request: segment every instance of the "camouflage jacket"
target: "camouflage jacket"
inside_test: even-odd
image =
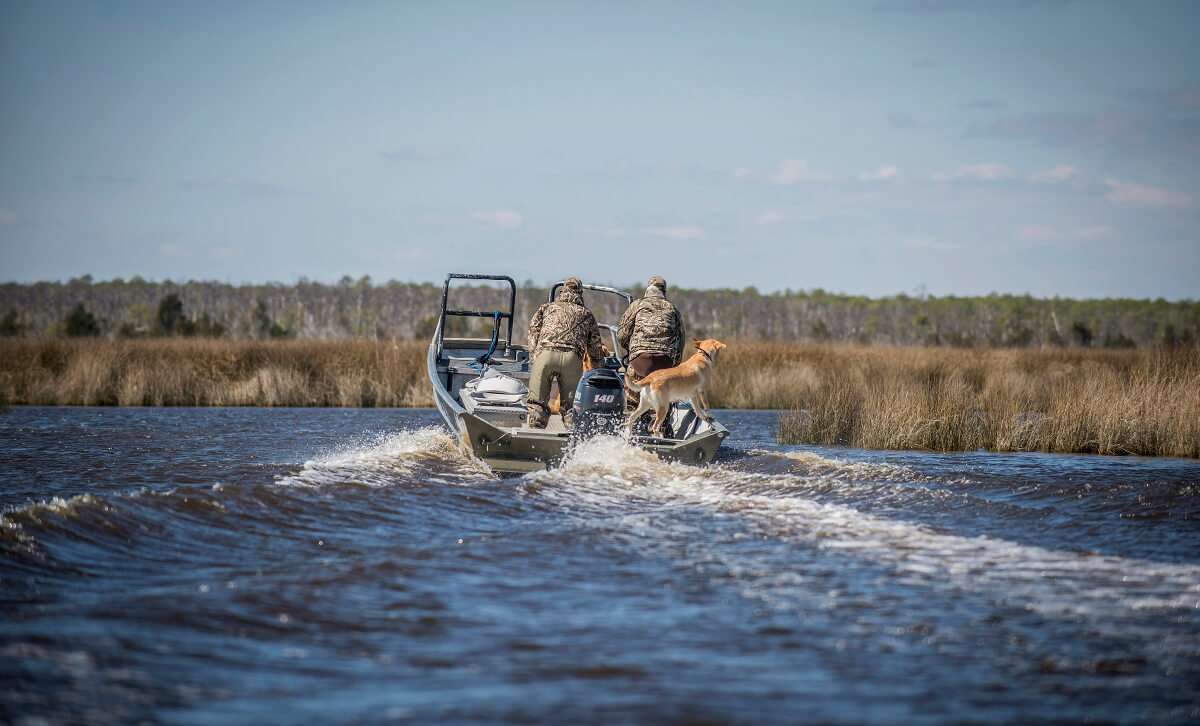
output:
[[[544,350],[571,350],[582,357],[585,352],[595,361],[600,361],[604,356],[599,330],[595,317],[583,304],[581,294],[563,286],[557,293],[555,302],[542,304],[533,315],[528,327],[527,342],[531,357]]]
[[[667,355],[677,364],[681,361],[684,349],[685,331],[682,317],[678,310],[665,296],[662,290],[654,285],[646,289],[644,297],[632,303],[621,318],[618,331],[619,342],[628,352],[631,359],[643,353]]]

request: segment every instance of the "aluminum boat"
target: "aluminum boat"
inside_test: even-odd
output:
[[[593,377],[586,372],[578,390],[587,394],[581,398],[577,393],[576,420],[569,429],[556,414],[544,430],[525,426],[527,385],[530,377],[530,354],[513,340],[517,285],[510,276],[452,273],[445,280],[437,325],[428,350],[427,371],[438,411],[464,451],[480,459],[497,473],[519,474],[551,467],[563,460],[573,444],[594,431],[584,429],[579,406],[595,400],[613,403],[615,394],[623,409],[624,394],[621,387],[603,380],[624,379],[628,353],[620,348],[615,325],[601,322],[600,326],[610,339],[608,347],[614,354]],[[629,442],[667,459],[699,465],[710,463],[729,431],[719,423],[698,418],[687,403],[673,404],[666,437],[634,433]],[[452,282],[501,283],[507,286],[508,308],[492,310],[451,308]],[[457,317],[491,319],[491,338],[461,338],[445,336],[448,320]],[[583,284],[585,292],[619,296],[628,306],[632,296],[611,287]],[[550,288],[549,300],[553,300],[561,281]],[[619,407],[621,430],[625,431],[623,410]],[[594,394],[584,388],[599,385]]]

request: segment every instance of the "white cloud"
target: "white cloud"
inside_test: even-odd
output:
[[[807,162],[803,160],[791,159],[780,162],[776,169],[769,177],[771,182],[780,185],[791,185],[803,182],[810,182],[829,181],[832,177],[825,173],[816,171],[810,168]]]
[[[732,174],[733,178],[741,180],[748,179],[754,175],[751,169],[744,167],[740,167],[733,170]]]
[[[704,239],[706,235],[705,231],[702,227],[696,226],[679,225],[681,226],[672,226],[653,228],[646,230],[648,234],[655,236],[673,239],[690,240],[695,240]]]
[[[518,212],[511,210],[494,210],[492,211],[479,211],[471,213],[471,218],[476,221],[504,229],[511,229],[519,227],[523,224],[524,220],[523,215]]]
[[[16,213],[10,209],[0,208],[0,225],[11,225],[16,223],[17,219]]]
[[[1064,228],[1048,225],[1036,225],[1023,227],[1017,232],[1020,238],[1027,241],[1052,242],[1089,241],[1111,237],[1114,231],[1111,226],[1102,224],[1068,228]]]
[[[760,226],[766,226],[776,224],[786,220],[786,215],[781,212],[774,210],[767,210],[754,217],[753,224]]]
[[[892,180],[898,178],[900,172],[897,167],[888,165],[880,167],[874,171],[864,172],[858,176],[861,181],[883,181]]]
[[[1068,181],[1076,177],[1079,173],[1077,169],[1069,165],[1062,164],[1031,174],[1028,178],[1029,181],[1035,183],[1060,183]]]
[[[938,181],[953,181],[958,180],[981,181],[999,181],[1011,178],[1013,174],[1012,170],[1005,165],[997,163],[980,163],[976,164],[963,166],[952,172],[935,174],[934,179]]]
[[[1122,206],[1145,208],[1188,208],[1193,206],[1194,200],[1190,194],[1172,191],[1164,188],[1123,182],[1108,177],[1105,182],[1109,189],[1104,198],[1112,203]]]

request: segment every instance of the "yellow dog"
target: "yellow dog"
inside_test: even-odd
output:
[[[640,403],[628,419],[627,428],[630,433],[635,422],[652,407],[655,411],[655,419],[650,431],[656,435],[660,433],[671,403],[689,400],[697,416],[711,422],[703,389],[714,369],[719,352],[728,346],[715,339],[695,340],[697,352],[677,366],[655,371],[637,382],[626,381],[628,386],[636,391],[640,391]]]

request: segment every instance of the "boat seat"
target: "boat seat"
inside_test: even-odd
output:
[[[490,367],[483,374],[463,384],[459,394],[460,401],[468,412],[480,414],[491,413],[511,413],[517,411],[524,414],[528,388],[523,382],[512,376]]]

